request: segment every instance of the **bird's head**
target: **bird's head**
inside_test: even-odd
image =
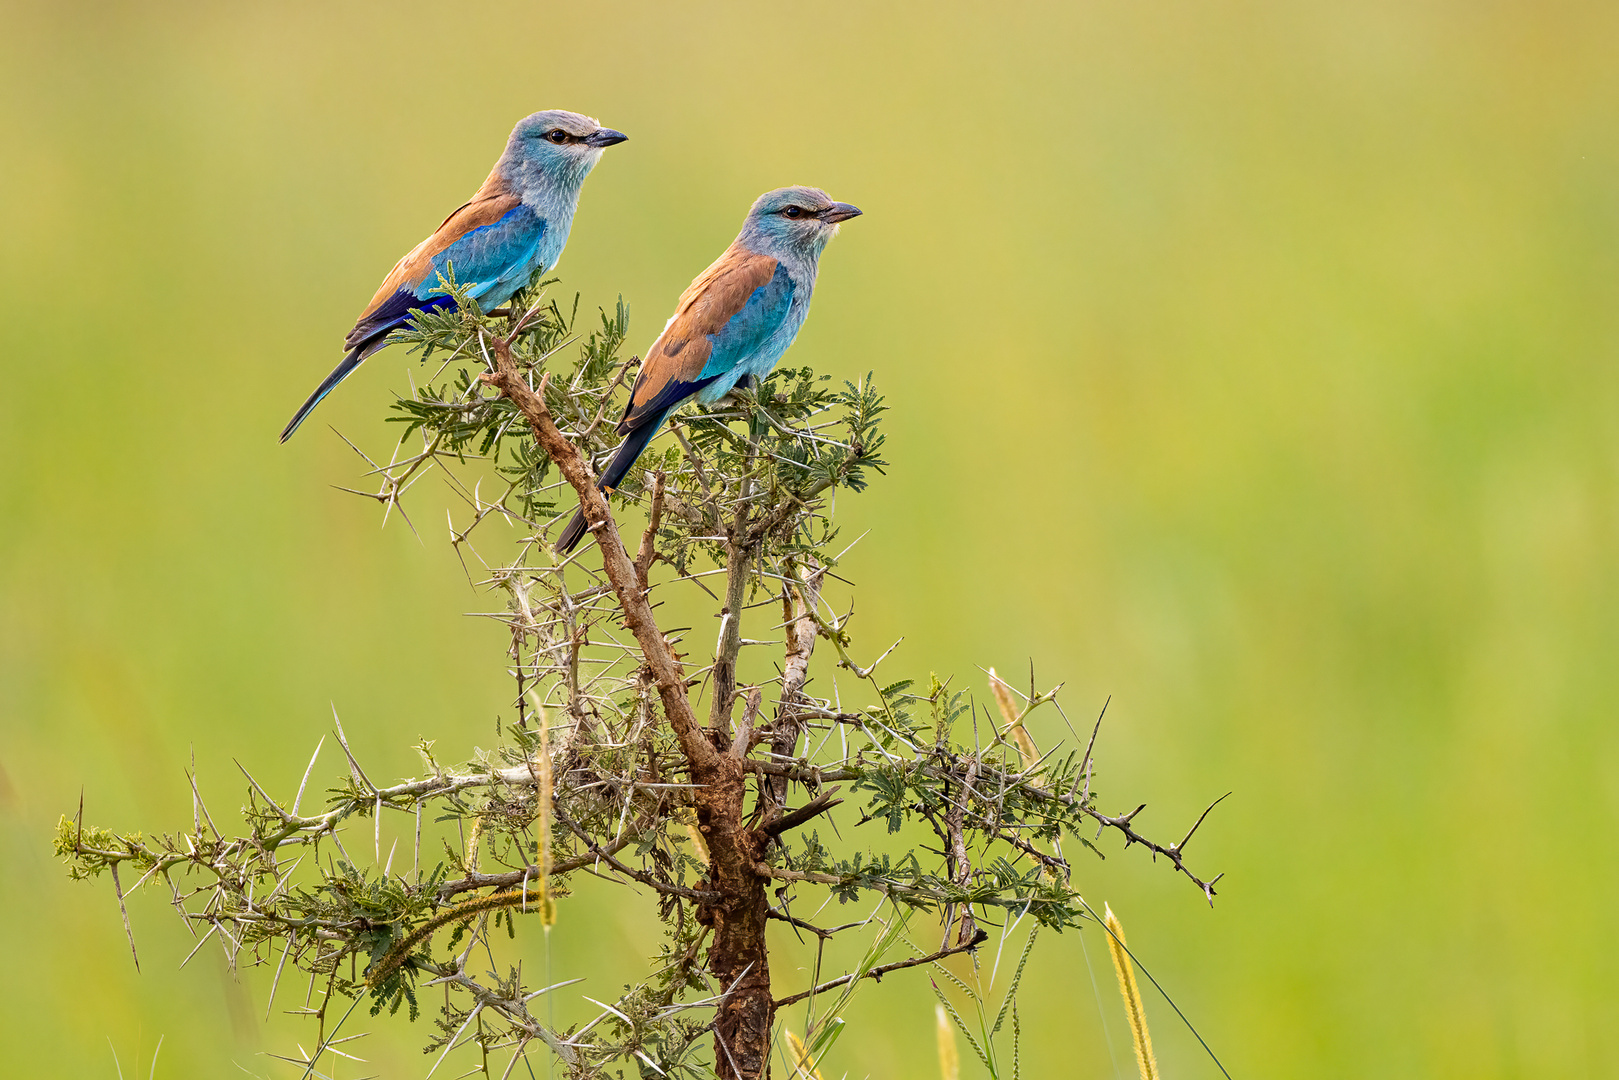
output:
[[[841,222],[859,215],[863,212],[852,204],[835,202],[821,189],[793,185],[767,192],[754,203],[744,223],[741,239],[755,252],[776,255],[792,251],[816,257],[838,230]]]
[[[602,127],[594,118],[563,110],[547,110],[532,114],[518,123],[511,134],[502,162],[508,178],[524,188],[536,184],[576,191],[606,148],[627,140],[627,136],[613,129]]]

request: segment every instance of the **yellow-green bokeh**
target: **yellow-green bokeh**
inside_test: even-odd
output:
[[[1610,1075],[1619,1005],[1619,875],[1607,847],[1619,800],[1619,6],[1594,2],[1149,3],[712,5],[18,4],[0,9],[0,839],[0,1023],[8,1075],[106,1077],[141,1073],[162,1035],[157,1077],[281,1075],[259,1052],[311,1037],[291,1020],[263,1021],[264,973],[233,984],[211,946],[177,974],[190,943],[155,892],[131,903],[145,971],[134,974],[108,882],[69,884],[48,854],[50,826],[85,793],[89,819],[122,828],[175,827],[192,814],[183,768],[193,756],[216,808],[240,800],[235,758],[289,788],[336,707],[380,773],[408,773],[418,735],[453,749],[487,741],[504,697],[499,630],[460,615],[479,606],[432,516],[413,534],[329,485],[354,483],[358,462],[326,425],[378,446],[384,404],[417,368],[391,351],[372,359],[286,448],[273,436],[337,355],[340,338],[387,268],[480,182],[514,119],[540,106],[581,109],[630,134],[589,181],[562,273],[588,304],[631,303],[633,349],[645,348],[683,285],[727,243],[751,197],[780,183],[815,183],[866,209],[828,252],[814,312],[793,357],[844,378],[873,370],[890,396],[892,477],[838,506],[853,535],[862,648],[907,636],[894,663],[980,683],[976,663],[1063,680],[1071,716],[1113,700],[1100,751],[1105,805],[1150,804],[1142,824],[1175,835],[1213,795],[1235,791],[1192,845],[1198,867],[1227,874],[1212,912],[1183,879],[1104,838],[1107,862],[1077,859],[1079,880],[1123,915],[1133,945],[1239,1077],[1574,1077]],[[1025,1076],[1129,1076],[1129,1054],[1102,950],[1090,943],[1119,1065],[1109,1056],[1079,939],[1045,937],[1025,997]],[[932,996],[921,975],[868,987],[827,1076],[932,1077]],[[564,901],[552,940],[554,977],[628,969],[657,942],[642,907]],[[419,1076],[427,1030],[399,1019],[372,1024],[369,1072]],[[1147,1000],[1161,1065],[1175,1077],[1217,1075],[1159,999]]]

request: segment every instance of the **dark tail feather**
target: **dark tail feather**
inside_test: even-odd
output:
[[[581,508],[573,516],[561,534],[556,544],[556,549],[559,554],[567,554],[576,546],[586,531],[586,522]]]
[[[659,414],[631,432],[620,446],[598,483],[598,489],[609,490],[617,487],[660,427],[665,414]],[[558,553],[566,554],[575,547],[586,532],[586,523],[582,509],[577,511],[559,536],[555,546]]]
[[[377,349],[368,346],[372,344],[368,342],[349,351],[333,371],[327,376],[299,409],[280,435],[280,442],[285,443],[324,397],[328,395],[334,387],[351,373],[368,356]]]

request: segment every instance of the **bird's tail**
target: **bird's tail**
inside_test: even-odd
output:
[[[609,491],[617,487],[660,427],[666,413],[660,413],[629,433],[598,482],[598,488]],[[587,530],[582,508],[577,511],[559,536],[555,546],[558,554],[566,554],[576,546]]]
[[[317,405],[370,354],[376,351],[375,343],[367,342],[350,350],[343,359],[321,383],[299,409],[280,435],[280,443],[286,443]]]

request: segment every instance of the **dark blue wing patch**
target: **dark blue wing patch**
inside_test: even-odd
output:
[[[361,349],[366,355],[379,349],[387,334],[406,325],[416,311],[430,311],[453,305],[455,298],[446,294],[433,295],[423,299],[419,298],[408,288],[401,288],[351,330],[345,341],[349,349]]]
[[[713,375],[692,381],[670,380],[652,399],[637,406],[632,402],[627,404],[625,415],[617,427],[618,434],[625,435],[649,425],[655,428],[671,409],[720,379],[724,375]],[[630,415],[633,410],[635,417]]]

